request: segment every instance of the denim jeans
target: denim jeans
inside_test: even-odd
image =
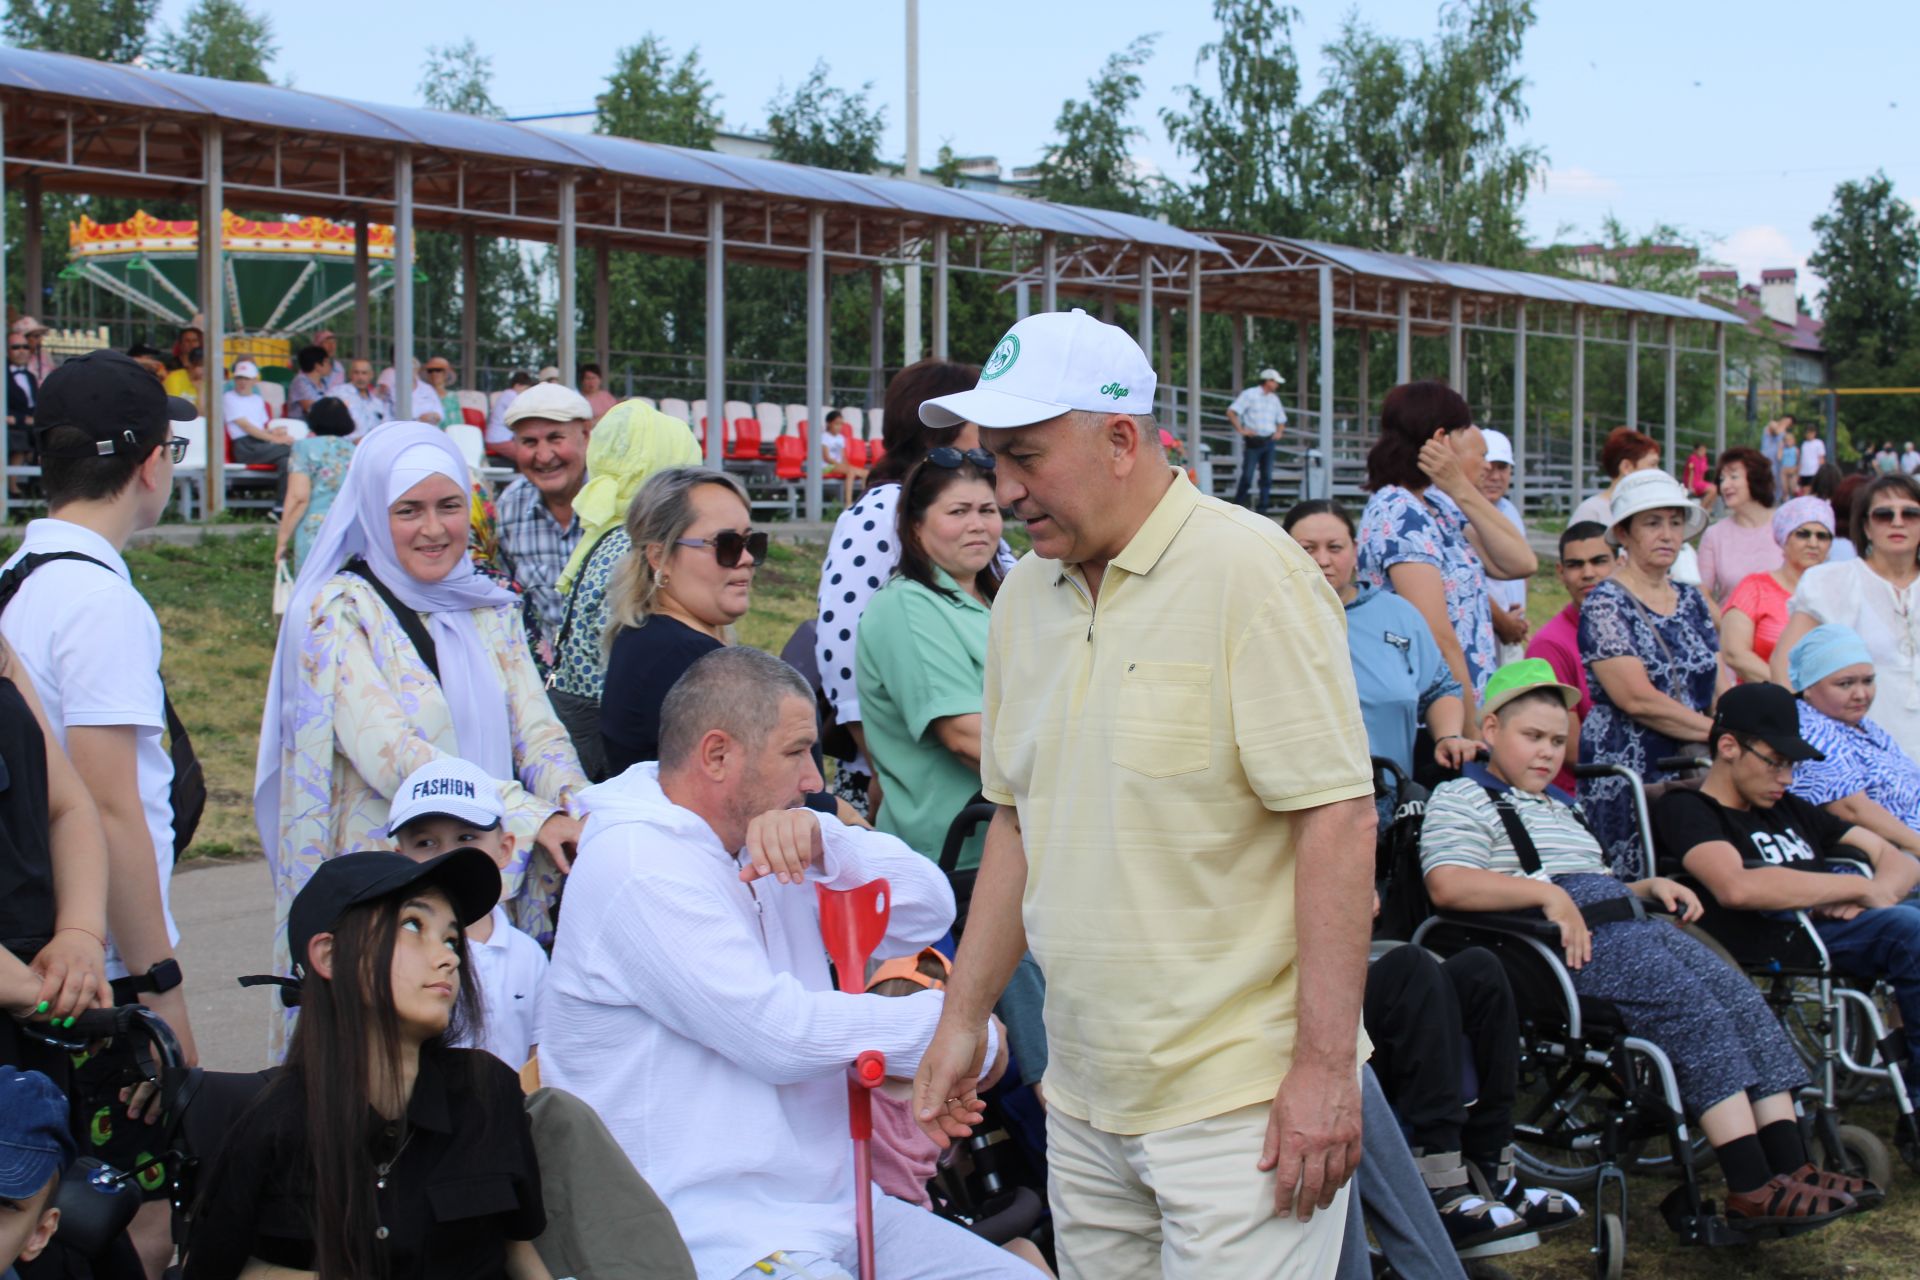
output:
[[[1910,898],[1891,907],[1865,910],[1849,921],[1816,918],[1815,925],[1836,968],[1862,977],[1885,978],[1892,983],[1901,1012],[1909,1048],[1920,1062],[1920,904]]]
[[[1260,493],[1259,510],[1264,510],[1270,505],[1273,461],[1278,437],[1270,435],[1263,437],[1247,437],[1243,439],[1243,452],[1234,499],[1235,504],[1245,504],[1250,496],[1254,471],[1257,466],[1260,474]]]

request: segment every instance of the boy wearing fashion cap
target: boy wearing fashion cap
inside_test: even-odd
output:
[[[132,582],[121,552],[132,533],[155,525],[171,498],[173,469],[188,443],[173,435],[172,423],[198,417],[196,406],[170,396],[139,363],[118,351],[98,350],[64,362],[43,385],[37,434],[50,515],[29,524],[19,549],[3,566],[17,590],[0,613],[0,632],[24,665],[42,700],[49,722],[100,811],[109,850],[106,971],[120,1001],[139,1000],[155,1010],[178,1035],[190,1066],[198,1059],[174,948],[180,938],[169,909],[169,886],[176,855],[198,810],[187,812],[197,777],[184,768],[176,786],[176,758],[192,761],[182,732],[171,729],[161,671],[162,639],[157,617]],[[165,1193],[142,1210],[133,1230],[149,1262],[168,1248]]]
[[[1258,384],[1242,391],[1227,409],[1227,420],[1241,438],[1242,450],[1234,503],[1243,506],[1251,495],[1251,484],[1256,466],[1260,474],[1260,498],[1258,510],[1264,512],[1270,504],[1273,457],[1277,442],[1288,422],[1277,390],[1283,381],[1277,370],[1269,368],[1260,371]]]
[[[1375,821],[1365,742],[1339,602],[1317,567],[1274,523],[1200,493],[1166,461],[1150,412],[1156,376],[1131,336],[1078,311],[1029,316],[1002,337],[972,390],[927,401],[920,418],[934,428],[974,422],[997,459],[997,498],[1026,523],[1034,545],[996,596],[985,676],[981,767],[984,795],[995,804],[954,984],[915,1084],[918,1118],[941,1143],[935,1114],[976,1087],[967,1070],[985,1040],[988,1011],[1029,944],[1047,980],[1049,1162],[1063,1276],[1324,1277],[1336,1269],[1360,1134],[1360,1013],[1371,909],[1370,865],[1349,851],[1373,846]]]
[[[33,1261],[45,1250],[58,1228],[61,1213],[53,1203],[61,1175],[78,1153],[70,1128],[69,1102],[48,1077],[36,1072],[0,1067],[0,1269],[0,1280],[15,1280],[14,1263]]]
[[[415,770],[402,784],[391,803],[387,832],[400,853],[420,863],[454,850],[471,847],[484,851],[503,872],[515,857],[515,838],[504,827],[505,812],[497,783],[478,766],[460,757],[442,756]],[[548,961],[538,943],[511,923],[497,902],[490,914],[466,928],[473,982],[481,989],[484,1035],[478,1044],[517,1071],[534,1055],[539,1009]]]
[[[1920,1054],[1920,912],[1901,905],[1920,881],[1920,862],[1878,836],[1790,793],[1795,763],[1824,760],[1824,755],[1802,738],[1794,695],[1771,682],[1738,685],[1721,696],[1708,742],[1713,762],[1699,790],[1672,789],[1654,803],[1653,817],[1659,853],[1668,870],[1689,873],[1727,909],[1777,912],[1808,911],[1835,966],[1859,976],[1886,978],[1895,988],[1910,1048]],[[1871,865],[1871,879],[1859,875],[1855,867],[1833,859]]]

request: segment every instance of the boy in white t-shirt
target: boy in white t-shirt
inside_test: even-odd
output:
[[[503,871],[510,865],[515,853],[515,837],[504,829],[504,811],[497,782],[474,763],[458,757],[439,757],[411,773],[392,800],[387,831],[400,853],[419,862],[469,845],[486,851]],[[538,1013],[549,960],[536,941],[511,924],[497,903],[492,914],[466,929],[471,972],[466,978],[479,986],[484,1026],[479,1045],[518,1071],[532,1058],[538,1041]]]

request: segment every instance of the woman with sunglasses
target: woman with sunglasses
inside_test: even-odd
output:
[[[1871,654],[1876,675],[1875,718],[1908,756],[1920,761],[1920,482],[1902,473],[1876,477],[1862,490],[1851,508],[1850,534],[1861,558],[1815,566],[1804,573],[1792,597],[1789,618],[1769,662],[1771,679],[1790,688],[1788,658],[1797,642],[1819,624],[1837,624],[1857,632]]]
[[[1772,535],[1783,557],[1780,567],[1748,575],[1727,595],[1721,621],[1722,658],[1742,682],[1771,680],[1769,660],[1789,618],[1789,602],[1805,571],[1826,562],[1834,542],[1835,524],[1832,506],[1822,498],[1807,496],[1790,500],[1771,515]]]
[[[611,777],[636,763],[657,760],[661,705],[677,680],[699,657],[733,642],[732,625],[749,610],[754,571],[767,553],[768,534],[751,530],[748,500],[738,481],[718,471],[687,467],[657,472],[641,488],[625,518],[630,549],[616,568],[607,591],[608,619],[603,641],[608,658],[600,711],[600,728]]]

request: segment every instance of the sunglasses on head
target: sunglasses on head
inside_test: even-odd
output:
[[[979,469],[987,471],[993,471],[997,462],[992,454],[981,448],[971,448],[963,451],[949,445],[931,449],[926,456],[929,463],[942,469],[956,470],[965,464],[970,464]]]
[[[756,564],[765,560],[769,543],[769,534],[763,531],[755,531],[744,534],[735,530],[722,530],[709,539],[677,539],[675,545],[686,547],[712,547],[718,566],[730,569],[739,566],[744,552],[750,555]]]
[[[1870,510],[1869,517],[1874,524],[1892,524],[1897,517],[1904,523],[1920,523],[1920,507],[1910,506],[1895,507],[1875,507]]]

